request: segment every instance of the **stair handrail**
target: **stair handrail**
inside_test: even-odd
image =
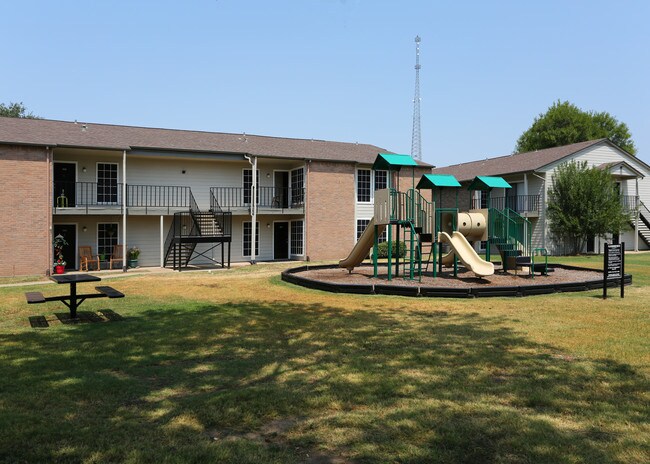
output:
[[[210,188],[210,210],[216,213],[223,213],[223,210],[220,205],[214,193],[214,192],[213,188]]]
[[[650,229],[650,210],[645,204],[639,197],[638,204],[639,217],[644,224]],[[642,209],[645,210],[645,215],[642,210]]]

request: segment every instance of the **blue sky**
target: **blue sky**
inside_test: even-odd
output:
[[[423,160],[439,166],[511,153],[519,135],[556,100],[568,100],[586,110],[607,111],[629,126],[642,160],[650,162],[650,26],[650,2],[642,0],[618,2],[593,0],[525,1],[243,0],[147,1],[37,1],[3,2],[0,10],[4,38],[1,49],[0,102],[23,101],[30,110],[45,118],[94,122],[371,143],[397,153],[410,153],[415,72],[415,35],[421,35],[421,112]]]

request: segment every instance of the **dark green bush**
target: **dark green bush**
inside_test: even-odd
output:
[[[383,242],[378,244],[378,258],[388,258],[388,242]],[[406,245],[404,242],[400,242],[400,246],[399,255],[400,258],[404,258],[406,254]],[[393,257],[394,259],[397,255],[396,251],[397,243],[395,240],[392,244],[392,251]]]

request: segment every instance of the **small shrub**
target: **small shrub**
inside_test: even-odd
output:
[[[388,258],[388,242],[383,242],[378,244],[378,258]],[[406,255],[406,246],[405,242],[400,242],[399,257],[403,259]],[[396,249],[397,251],[397,243],[395,240],[392,244],[392,250],[393,258],[397,257]]]

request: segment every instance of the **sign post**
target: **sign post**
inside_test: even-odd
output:
[[[606,244],[605,243],[604,264],[603,298],[603,299],[607,299],[607,286],[609,278],[616,278],[620,279],[620,297],[624,299],[624,256],[625,244],[623,243],[615,245]]]

